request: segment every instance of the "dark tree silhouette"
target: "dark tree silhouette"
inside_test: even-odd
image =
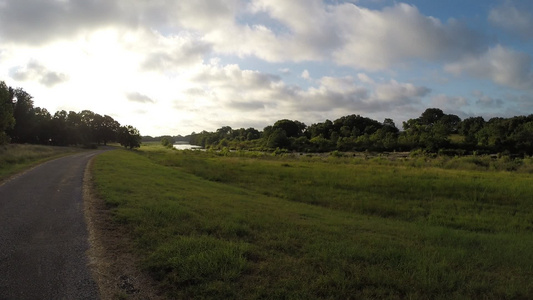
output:
[[[13,90],[6,85],[2,80],[0,83],[0,145],[10,142],[10,138],[6,132],[12,129],[15,123],[15,120],[13,116]]]

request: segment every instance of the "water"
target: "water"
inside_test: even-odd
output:
[[[174,148],[178,150],[197,150],[202,149],[202,147],[194,145],[191,145],[187,143],[177,143],[173,145]]]

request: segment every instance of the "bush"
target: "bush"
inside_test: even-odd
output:
[[[173,143],[168,138],[164,137],[161,141],[161,143],[164,147],[169,148],[173,148]]]

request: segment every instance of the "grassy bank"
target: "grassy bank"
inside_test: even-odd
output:
[[[37,145],[19,144],[10,144],[6,145],[0,146],[0,181],[1,181],[25,169],[43,162],[47,160],[59,157],[63,155],[74,153],[82,150],[78,148],[66,147],[58,147]]]
[[[165,150],[161,147],[149,147],[138,152],[114,151],[97,156],[93,171],[98,192],[115,212],[115,220],[130,229],[145,268],[159,280],[170,298],[301,299],[324,298],[334,299],[387,298],[440,299],[461,298],[516,299],[533,297],[533,253],[532,176],[525,173],[414,166],[412,162],[402,162],[341,158],[298,158],[221,156],[203,152]]]

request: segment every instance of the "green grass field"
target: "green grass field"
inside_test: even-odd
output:
[[[490,158],[424,159],[396,160],[341,157],[285,157],[248,153],[214,153],[195,151],[174,151],[153,145],[134,152],[118,150],[98,155],[93,167],[94,181],[98,193],[114,212],[115,221],[130,230],[143,266],[158,280],[169,298],[184,299],[533,299],[533,179],[529,161],[494,160]]]
[[[33,166],[48,160],[81,151],[84,151],[80,148],[68,147],[58,147],[37,145],[17,144],[10,144],[6,145],[0,145],[0,181],[1,181],[13,175]]]

